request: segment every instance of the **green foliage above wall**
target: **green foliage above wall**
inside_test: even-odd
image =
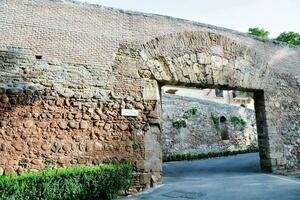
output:
[[[298,46],[300,46],[300,34],[296,32],[290,31],[288,32],[284,32],[280,33],[276,38],[273,38],[278,41],[287,43],[291,45]],[[254,27],[256,28],[249,28],[247,33],[250,35],[254,35],[263,39],[268,39],[269,37],[269,32],[265,30],[262,28]]]
[[[268,39],[269,35],[269,32],[265,30],[262,28],[254,27],[256,28],[249,28],[248,30],[248,34],[253,35],[259,37],[263,39]]]
[[[300,34],[295,32],[284,32],[280,34],[276,39],[278,41],[285,42],[291,45],[300,46]]]

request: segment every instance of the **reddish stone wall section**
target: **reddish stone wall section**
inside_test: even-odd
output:
[[[5,90],[1,88],[0,119],[0,150],[1,154],[0,163],[0,173],[5,175],[16,172],[20,173],[24,171],[34,171],[41,170],[48,167],[63,167],[72,165],[85,164],[118,163],[124,161],[128,161],[133,164],[137,172],[136,177],[139,183],[137,189],[146,187],[151,182],[143,174],[145,170],[144,162],[145,158],[144,137],[141,131],[150,129],[147,121],[153,119],[152,113],[155,108],[155,104],[148,102],[146,103],[132,99],[123,100],[111,99],[104,100],[96,98],[85,99],[72,97],[65,97],[54,95],[55,91],[46,89],[42,91],[35,91],[27,90],[23,91],[10,89]],[[139,116],[134,118],[121,116],[121,108],[136,108],[139,112]]]

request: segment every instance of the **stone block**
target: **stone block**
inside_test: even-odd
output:
[[[79,127],[79,123],[75,121],[70,121],[68,124],[69,127],[73,129],[78,129]]]
[[[24,122],[24,127],[27,128],[32,128],[30,127],[34,126],[34,121],[30,120],[26,120],[28,121]]]
[[[89,126],[87,121],[81,121],[80,124],[80,128],[83,129],[87,129]]]
[[[197,53],[197,59],[199,64],[201,64],[206,65],[211,64],[211,58],[208,54],[204,53]]]

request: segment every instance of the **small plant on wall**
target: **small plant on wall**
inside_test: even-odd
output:
[[[174,128],[179,129],[183,127],[186,127],[186,122],[182,119],[178,119],[174,121],[173,120],[172,124]]]
[[[189,110],[185,111],[184,115],[185,117],[192,116],[197,116],[199,113],[197,108],[195,107],[190,108]]]
[[[232,122],[234,126],[238,126],[245,127],[246,123],[246,121],[240,116],[232,116],[231,119],[231,124]]]
[[[220,121],[220,117],[212,115],[214,114],[212,112],[211,114],[211,118],[214,124],[214,125],[218,126]]]
[[[177,129],[183,128],[187,125],[185,120],[183,119],[182,118],[185,118],[186,119],[190,117],[198,116],[199,112],[197,108],[198,107],[192,107],[181,114],[181,118],[178,119],[176,119],[176,120],[172,122],[173,127]]]

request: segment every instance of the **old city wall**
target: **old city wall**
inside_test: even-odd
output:
[[[243,107],[217,103],[208,100],[167,94],[163,94],[162,97],[161,123],[162,127],[162,147],[164,156],[173,154],[194,153],[204,153],[228,151],[244,150],[257,147],[257,136],[255,116],[254,110],[248,109]],[[185,126],[177,128],[172,124],[179,120],[185,120]],[[230,120],[235,117],[244,120],[246,124],[235,123]],[[228,138],[222,138],[222,131],[226,131],[226,135],[228,132]],[[226,121],[220,121],[221,117]],[[190,112],[194,110],[194,114]]]
[[[299,49],[280,44],[275,44],[271,41],[261,41],[236,32],[203,24],[162,16],[117,10],[98,6],[78,4],[70,1],[32,0],[6,0],[0,2],[0,97],[0,121],[0,173],[6,174],[28,170],[40,170],[49,165],[56,166],[67,166],[77,164],[93,164],[129,160],[135,166],[137,189],[148,187],[159,182],[161,173],[161,129],[159,121],[160,103],[159,87],[164,83],[173,84],[216,87],[251,90],[255,92],[258,130],[258,140],[262,166],[270,170],[296,170],[299,166],[299,120],[299,97],[300,53]],[[121,108],[134,109],[140,111],[137,117],[121,116]]]

